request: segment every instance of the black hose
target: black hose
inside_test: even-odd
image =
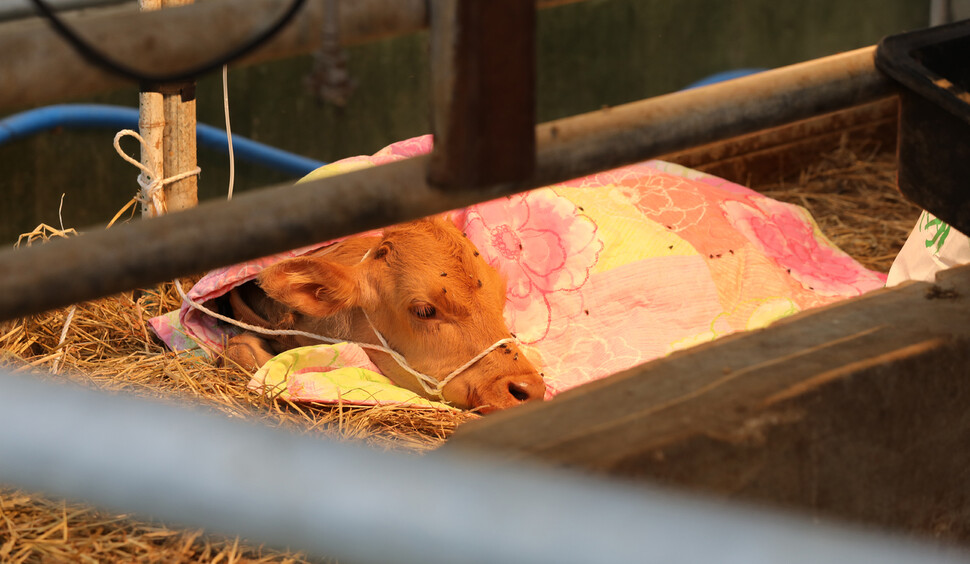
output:
[[[155,74],[135,69],[111,58],[91,45],[82,38],[69,26],[42,0],[31,0],[42,16],[47,19],[56,32],[62,37],[83,57],[90,62],[112,73],[143,84],[158,84],[189,81],[219,68],[249,53],[264,43],[280,31],[295,15],[307,0],[293,0],[287,10],[277,21],[248,41],[209,61],[188,69],[167,74]]]

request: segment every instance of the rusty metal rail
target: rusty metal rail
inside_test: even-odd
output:
[[[261,29],[284,8],[279,0],[214,0],[172,10],[141,14],[132,10],[117,9],[67,18],[80,34],[102,50],[116,56],[132,67],[165,73],[193,66],[244,41],[254,32]],[[0,108],[36,105],[89,95],[125,86],[128,82],[91,65],[81,57],[41,20],[11,22],[0,26],[0,53],[4,54],[0,72]],[[427,29],[429,23],[428,2],[424,0],[339,0],[339,38],[347,46]],[[326,2],[309,2],[295,20],[264,46],[240,60],[237,64],[250,64],[310,53],[321,45]],[[541,8],[574,2],[578,0],[537,0],[537,6]]]
[[[229,202],[210,202],[184,212],[27,249],[0,252],[0,319],[8,319],[110,294],[324,240],[411,219],[631,163],[692,146],[796,120],[892,94],[888,81],[874,68],[872,47],[693,90],[664,96],[544,124],[538,128],[537,173],[527,181],[497,185],[480,190],[438,191],[426,182],[428,157],[421,157],[320,180],[300,186],[269,188],[244,194]]]
[[[240,43],[275,19],[284,6],[277,0],[227,0],[200,3],[176,9],[145,13],[129,10],[112,10],[92,15],[83,14],[66,19],[86,40],[132,67],[165,73],[194,66]],[[5,54],[0,70],[0,107],[15,107],[40,104],[88,95],[119,88],[131,83],[88,63],[42,20],[14,22],[0,26],[0,52]],[[339,6],[341,39],[348,44],[364,42],[387,36],[418,31],[427,26],[428,14],[425,0],[343,0]],[[321,44],[325,2],[309,2],[294,20],[264,46],[239,61],[246,64],[309,53]]]

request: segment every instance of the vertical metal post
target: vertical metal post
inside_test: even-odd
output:
[[[432,119],[435,142],[429,172],[429,182],[442,187],[472,187],[523,179],[531,175],[535,167],[535,40],[536,4],[521,0],[434,0],[431,4],[431,49],[433,106]]]
[[[942,25],[953,21],[953,9],[951,0],[931,0],[930,4],[929,25],[932,26]]]

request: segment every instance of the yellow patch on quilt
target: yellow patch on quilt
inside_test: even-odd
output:
[[[373,164],[365,160],[361,160],[332,163],[325,165],[309,173],[298,181],[297,184],[334,176],[367,168],[374,166]]]
[[[654,257],[671,256],[691,256],[699,254],[688,242],[667,230],[664,226],[646,218],[635,206],[625,199],[616,197],[617,192],[606,187],[592,189],[554,186],[555,192],[569,199],[582,209],[580,213],[590,218],[597,226],[597,235],[605,246],[596,264],[589,273],[605,272],[627,264]]]
[[[785,298],[773,298],[767,300],[756,308],[747,322],[746,329],[751,330],[765,327],[777,320],[794,314],[800,311],[799,307],[791,299]]]

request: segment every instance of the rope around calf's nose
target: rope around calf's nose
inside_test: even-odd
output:
[[[508,343],[515,342],[515,338],[509,337],[500,339],[471,359],[451,372],[440,381],[411,367],[404,356],[392,349],[384,337],[371,321],[367,313],[362,311],[370,327],[379,340],[381,345],[338,339],[298,330],[269,329],[245,323],[220,314],[209,309],[188,297],[178,280],[175,280],[175,287],[182,300],[192,308],[225,322],[253,332],[267,335],[290,336],[302,336],[333,344],[344,342],[356,345],[362,348],[380,351],[386,353],[403,369],[415,377],[425,392],[436,399],[444,399],[442,393],[444,387],[456,377],[496,349]]]
[[[471,359],[450,373],[440,381],[411,368],[404,357],[392,349],[378,329],[373,324],[366,312],[364,312],[365,318],[383,347],[370,346],[378,350],[382,350],[388,354],[405,370],[417,378],[418,382],[427,393],[443,399],[442,392],[443,388],[454,378],[496,349],[515,340],[511,337],[500,339]]]

